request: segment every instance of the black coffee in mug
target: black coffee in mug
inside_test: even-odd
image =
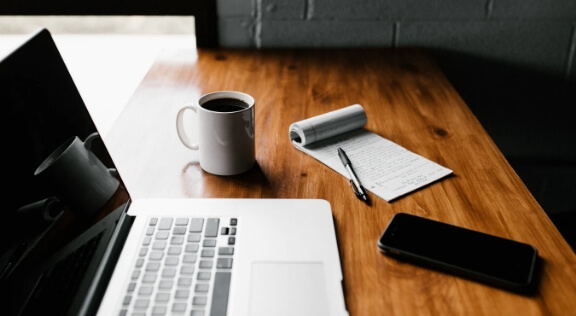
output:
[[[245,109],[249,106],[243,101],[238,99],[230,98],[222,98],[210,100],[202,104],[201,107],[208,110],[216,112],[231,112],[240,111]]]

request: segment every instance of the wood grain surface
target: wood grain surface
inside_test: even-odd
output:
[[[351,315],[576,315],[576,256],[447,79],[426,52],[416,49],[276,50],[200,49],[196,51],[171,51],[159,57],[105,139],[131,197],[234,198],[315,198],[328,200],[332,206],[343,269],[346,303]],[[346,179],[314,159],[293,147],[288,138],[288,128],[291,123],[356,103],[364,107],[368,117],[366,128],[414,152],[453,170],[453,175],[389,203],[371,194],[372,206],[367,206],[353,195]],[[383,255],[377,249],[377,240],[393,214],[406,212],[531,244],[538,249],[543,263],[538,291],[533,295],[520,295],[398,261]],[[177,137],[175,124],[177,110],[186,103],[194,102],[200,95],[217,90],[239,90],[252,95],[256,101],[256,166],[245,174],[228,177],[216,176],[203,172],[198,163],[198,154],[184,147]],[[190,118],[190,130],[195,131],[194,118]]]

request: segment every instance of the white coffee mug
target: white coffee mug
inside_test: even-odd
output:
[[[218,91],[203,95],[198,99],[197,103],[186,105],[179,110],[176,121],[177,133],[182,143],[190,149],[199,151],[199,160],[201,168],[207,172],[217,175],[234,175],[242,173],[252,168],[255,162],[255,125],[254,98],[244,92],[230,91]],[[188,109],[196,113],[198,124],[198,143],[192,142],[186,131],[184,121],[184,114]]]
[[[119,181],[115,176],[117,170],[107,168],[91,150],[92,142],[99,137],[98,133],[93,133],[88,136],[83,143],[78,136],[70,137],[55,150],[39,165],[34,174],[41,180],[44,185],[49,185],[60,200],[73,212],[80,216],[90,216],[103,207],[108,200],[113,196],[119,186]]]

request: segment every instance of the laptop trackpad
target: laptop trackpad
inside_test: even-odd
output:
[[[323,263],[257,262],[252,265],[252,276],[250,306],[250,315],[256,316],[285,315],[329,315],[324,268]]]

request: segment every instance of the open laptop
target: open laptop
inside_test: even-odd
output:
[[[5,181],[4,208],[0,225],[0,282],[3,315],[31,315],[40,314],[61,315],[260,315],[347,315],[343,293],[341,267],[330,204],[326,201],[317,199],[156,199],[131,200],[128,193],[113,195],[120,200],[119,206],[99,217],[81,215],[51,191],[52,187],[38,181],[34,175],[36,168],[62,142],[73,135],[83,139],[97,130],[83,102],[48,30],[41,29],[0,62],[0,103],[2,107],[3,154]],[[102,141],[99,147],[93,147],[94,152],[110,169],[115,167]]]

